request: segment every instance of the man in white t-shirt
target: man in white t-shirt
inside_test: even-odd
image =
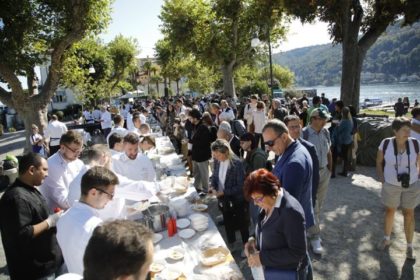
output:
[[[48,139],[49,143],[49,150],[50,155],[52,155],[57,152],[60,148],[60,139],[62,135],[68,131],[67,126],[63,123],[59,121],[57,115],[52,115],[51,120],[47,127],[45,131],[45,138]]]
[[[100,120],[101,124],[101,128],[105,138],[107,138],[107,137],[111,130],[112,126],[112,118],[110,112],[107,110],[105,106],[104,105],[101,109],[101,115]]]
[[[146,156],[139,153],[139,136],[134,133],[130,132],[124,138],[124,153],[118,154],[112,157],[112,162],[113,170],[118,173],[132,180],[140,180],[152,182],[156,180],[156,173],[152,163],[150,159]]]
[[[81,182],[81,195],[80,200],[75,202],[71,208],[63,214],[57,223],[57,240],[61,248],[66,265],[70,273],[83,274],[83,257],[86,246],[91,236],[93,231],[103,221],[99,217],[98,210],[104,208],[108,202],[112,200],[114,195],[115,186],[119,183],[118,178],[114,173],[105,167],[95,166],[87,171],[83,176]]]

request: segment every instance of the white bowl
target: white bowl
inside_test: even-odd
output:
[[[193,225],[193,229],[197,231],[197,232],[201,232],[206,230],[208,227],[208,223],[207,225],[201,226],[197,227],[199,226],[195,227]]]
[[[195,211],[202,212],[207,210],[208,208],[209,207],[205,204],[194,204],[190,207]]]
[[[201,214],[195,213],[197,214],[193,214],[189,216],[189,218],[191,221],[192,222],[208,221],[208,217],[202,214]]]

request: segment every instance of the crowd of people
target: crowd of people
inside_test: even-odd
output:
[[[330,180],[335,178],[338,161],[342,160],[342,170],[337,175],[347,177],[356,169],[357,135],[358,131],[355,108],[336,99],[330,100],[323,94],[309,99],[306,95],[288,100],[270,99],[266,96],[252,95],[239,105],[233,98],[215,95],[198,98],[179,97],[175,99],[142,100],[121,105],[119,112],[112,112],[105,106],[83,111],[83,122],[89,124],[100,123],[104,144],[87,145],[84,135],[75,130],[70,130],[53,115],[42,136],[37,126],[33,125],[31,139],[32,153],[23,156],[19,163],[19,178],[5,193],[0,201],[0,227],[11,279],[52,279],[66,271],[80,275],[87,279],[95,279],[95,268],[98,260],[113,258],[99,248],[102,242],[111,242],[112,234],[121,235],[118,241],[144,239],[138,243],[143,249],[138,254],[141,261],[120,266],[131,268],[123,275],[146,275],[153,250],[150,246],[150,232],[127,222],[103,223],[123,217],[125,198],[136,193],[136,200],[146,200],[159,194],[159,175],[151,159],[156,152],[156,143],[153,135],[158,133],[169,137],[177,153],[183,156],[194,180],[194,187],[201,196],[214,195],[217,199],[227,237],[228,248],[233,248],[236,231],[240,232],[244,250],[241,255],[247,258],[249,266],[263,273],[267,279],[311,279],[312,266],[308,251],[322,256],[324,252],[321,236],[322,210],[327,197]],[[419,166],[420,106],[412,109],[412,122],[403,117],[397,117],[391,125],[396,137],[382,142],[378,150],[377,167],[379,178],[383,184],[382,197],[386,208],[384,236],[380,243],[381,250],[391,245],[390,235],[396,207],[403,207],[407,245],[407,258],[415,259],[413,248],[414,210],[420,199]],[[123,232],[118,226],[139,230],[139,234]],[[102,276],[96,279],[117,279],[113,278]]]

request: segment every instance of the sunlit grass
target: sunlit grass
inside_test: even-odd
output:
[[[363,114],[374,115],[386,115],[391,117],[396,115],[395,114],[393,111],[388,111],[384,109],[385,110],[373,109],[361,109],[360,111],[360,115],[361,114],[365,113]]]

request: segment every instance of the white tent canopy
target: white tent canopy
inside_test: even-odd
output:
[[[137,91],[129,92],[119,97],[119,99],[124,99],[137,98],[143,96],[144,92],[145,91],[139,90],[135,90]]]

